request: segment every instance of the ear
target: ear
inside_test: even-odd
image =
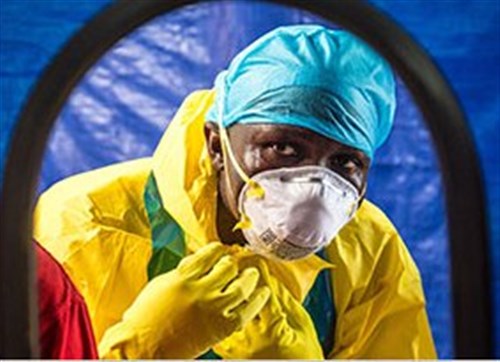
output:
[[[211,158],[214,169],[218,172],[222,171],[224,166],[222,149],[222,145],[218,125],[213,122],[206,122],[204,126],[204,131],[208,153]]]

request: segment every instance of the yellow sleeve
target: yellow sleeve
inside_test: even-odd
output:
[[[132,303],[147,282],[147,264],[151,255],[151,245],[149,225],[142,203],[142,195],[146,178],[150,169],[149,162],[145,160],[137,160],[111,166],[68,178],[58,183],[42,194],[37,204],[34,215],[34,236],[62,265],[85,300],[88,308],[96,340],[99,343],[106,330],[120,321],[124,312]]]
[[[335,346],[328,358],[351,359],[437,359],[425,307],[425,299],[419,272],[403,242],[394,228],[384,219],[384,227],[374,231],[366,228],[355,235],[364,239],[362,243],[355,239],[352,231],[347,230],[351,238],[339,240],[339,247],[330,249],[332,261],[338,266],[334,274],[334,289],[337,313],[337,322],[335,336]],[[353,225],[359,227],[364,224]]]

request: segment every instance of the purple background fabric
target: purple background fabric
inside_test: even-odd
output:
[[[261,2],[231,2],[225,1],[191,6],[157,18],[122,39],[92,68],[71,95],[59,117],[47,148],[40,180],[40,192],[57,181],[73,174],[121,161],[150,155],[183,98],[193,90],[211,87],[216,75],[238,51],[262,34],[280,25],[304,23],[329,23],[303,11]],[[477,145],[485,178],[489,210],[495,315],[496,355],[500,356],[500,172],[499,67],[500,7],[497,1],[449,1],[443,2],[374,0],[373,4],[393,16],[434,58],[459,96],[468,118],[470,127]],[[421,271],[428,304],[428,310],[434,337],[440,358],[453,358],[453,326],[448,244],[442,182],[433,144],[419,112],[403,84],[398,83],[398,105],[395,126],[387,144],[379,151],[370,175],[368,196],[386,212],[400,231]],[[29,91],[45,67],[65,42],[93,15],[104,7],[109,1],[24,1],[8,0],[1,2],[1,50],[0,161],[3,168],[9,141],[15,122]]]

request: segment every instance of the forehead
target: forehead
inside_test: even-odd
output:
[[[257,140],[261,137],[277,137],[285,139],[292,138],[299,138],[306,142],[313,142],[320,139],[323,142],[330,142],[339,143],[322,136],[315,132],[305,128],[297,126],[268,123],[253,123],[251,124],[235,124],[229,128],[229,133],[232,138],[237,138],[249,142]]]
[[[257,124],[235,124],[229,128],[229,134],[232,142],[248,145],[270,142],[293,142],[313,148],[320,148],[326,150],[341,150],[360,153],[364,156],[364,153],[354,148],[305,128],[297,126],[268,123],[261,123]]]

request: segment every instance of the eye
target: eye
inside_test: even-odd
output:
[[[299,154],[298,148],[294,145],[289,143],[273,143],[268,146],[273,150],[273,152],[283,157],[297,157]]]
[[[338,155],[333,158],[333,166],[336,168],[340,168],[345,172],[352,173],[363,168],[363,163],[360,159],[353,155]]]

